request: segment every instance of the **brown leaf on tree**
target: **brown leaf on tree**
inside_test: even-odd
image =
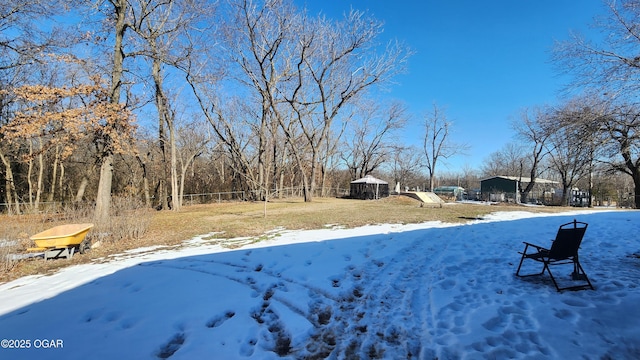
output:
[[[91,84],[83,84],[71,87],[53,87],[42,85],[25,85],[11,91],[17,98],[21,109],[15,112],[14,118],[6,125],[0,128],[0,133],[5,141],[9,142],[39,138],[43,140],[43,145],[39,152],[31,155],[34,156],[55,146],[61,146],[62,150],[61,157],[66,158],[72,154],[78,141],[88,137],[97,145],[102,152],[117,153],[128,153],[133,151],[134,117],[123,105],[110,103],[108,95],[109,90],[96,76]]]

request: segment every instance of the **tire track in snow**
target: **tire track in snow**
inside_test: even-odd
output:
[[[204,265],[220,265],[235,268],[238,273],[249,274],[263,274],[274,279],[274,281],[281,282],[286,282],[290,284],[299,286],[304,288],[316,295],[324,297],[334,301],[339,300],[334,295],[320,287],[314,286],[307,283],[286,276],[280,271],[276,272],[260,264],[256,266],[250,266],[243,264],[239,264],[226,261],[207,260],[187,259],[179,259],[179,261],[191,263],[198,263]],[[243,283],[241,279],[232,279],[237,282]]]
[[[179,270],[190,271],[223,278],[246,286],[258,293],[269,294],[268,297],[278,301],[295,313],[296,313],[310,320],[308,312],[296,306],[285,298],[275,295],[275,289],[283,286],[282,282],[273,284],[264,288],[263,284],[259,283],[252,277],[237,277],[231,276],[225,271],[218,272],[197,267],[185,267],[170,265],[161,261],[145,264],[140,264],[140,266],[158,267]],[[291,283],[304,288],[312,292],[317,291],[314,288],[302,283],[291,281]],[[215,263],[219,265],[227,265],[223,263],[210,261],[195,261],[191,260],[186,262]],[[289,280],[280,277],[276,277],[268,274],[268,276],[273,277],[278,280],[289,282]],[[327,292],[321,291],[318,295],[323,295]],[[250,272],[246,266],[246,271],[242,272]],[[235,265],[233,266],[244,267],[241,265]],[[255,272],[255,270],[250,271]]]
[[[435,358],[432,346],[436,320],[431,297],[430,285],[435,281],[433,274],[441,267],[440,261],[447,247],[435,248],[435,242],[421,236],[393,254],[383,258],[373,259],[362,268],[354,268],[350,271],[358,278],[353,288],[347,290],[334,315],[342,321],[335,325],[334,333],[343,335],[336,340],[337,345],[334,355],[347,358]],[[416,278],[421,278],[424,286],[413,288]]]
[[[176,266],[162,261],[144,264],[140,266],[146,266],[196,272],[202,274],[223,278],[246,286],[255,291],[256,297],[262,294],[261,300],[257,306],[250,310],[248,316],[255,320],[261,331],[261,336],[250,335],[248,341],[241,346],[239,356],[248,357],[253,355],[256,346],[270,349],[279,356],[286,356],[298,351],[292,345],[292,336],[272,304],[273,300],[280,303],[291,311],[306,319],[311,325],[317,323],[317,316],[291,302],[286,296],[281,296],[276,292],[280,290],[288,293],[286,282],[293,286],[299,286],[318,297],[325,296],[327,292],[300,282],[282,277],[280,273],[265,272],[263,266],[253,267],[225,262],[207,261],[189,259],[181,260],[188,266]],[[210,269],[215,265],[226,267],[230,266],[236,268],[240,274],[246,274],[250,272],[255,275],[243,277],[230,276],[226,270],[219,272]],[[205,325],[208,329],[217,327],[227,320],[219,315],[212,317]],[[167,347],[175,352],[170,344],[161,347],[159,354],[170,354],[166,351]],[[227,319],[236,315],[235,311],[229,311],[224,315]],[[269,280],[258,281],[253,276],[277,280],[275,283]]]

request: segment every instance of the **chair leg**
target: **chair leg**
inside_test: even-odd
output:
[[[574,269],[572,275],[573,280],[584,280],[587,284],[572,286],[561,288],[558,284],[556,280],[551,271],[550,265],[549,263],[550,259],[543,258],[539,259],[530,258],[533,260],[544,264],[541,272],[539,273],[521,275],[520,273],[521,267],[527,255],[528,243],[524,250],[515,275],[519,277],[538,276],[544,274],[545,271],[547,271],[554,285],[559,292],[563,290],[574,290],[585,289],[588,287],[593,290],[595,290],[588,277],[581,265],[576,255],[573,260]]]
[[[572,274],[572,280],[582,280],[586,281],[586,284],[571,286],[560,288],[556,282],[551,272],[550,267],[547,266],[547,269],[558,291],[567,290],[580,290],[588,288],[595,290],[588,277],[581,265],[576,259],[574,262],[574,271]]]
[[[585,280],[590,288],[593,290],[595,290],[588,277],[586,273],[579,262],[580,261],[575,261],[574,264],[574,273],[579,280]]]
[[[520,261],[516,272],[515,275],[519,277],[523,277],[540,275],[544,273],[544,267],[543,270],[539,273],[530,274],[520,275],[520,273],[521,267],[526,257],[529,244],[527,244],[526,243],[525,248],[522,253],[522,256]]]
[[[526,257],[526,253],[523,253],[523,254],[518,267],[515,275],[519,277],[538,276],[543,274],[545,270],[544,266],[542,270],[540,273],[527,274],[523,275],[520,274],[521,267]],[[538,260],[534,260],[534,261],[538,261],[539,262]]]
[[[516,276],[522,276],[519,273],[523,262],[525,258],[526,249],[525,248],[525,252],[523,252],[519,265],[516,272]]]
[[[553,283],[557,290],[557,291],[561,291],[562,290],[558,285],[547,263],[545,261],[543,271],[543,273],[545,269],[548,272],[551,279]]]

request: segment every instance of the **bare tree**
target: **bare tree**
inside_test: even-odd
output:
[[[640,208],[640,174],[637,151],[639,140],[637,134],[638,126],[636,118],[637,108],[633,103],[640,86],[640,58],[637,51],[640,41],[640,1],[636,0],[607,1],[608,13],[605,18],[596,20],[594,27],[602,31],[603,36],[593,39],[587,39],[574,33],[569,40],[556,44],[554,58],[560,69],[574,75],[572,85],[578,88],[590,88],[592,92],[603,94],[619,105],[611,105],[598,120],[599,126],[594,128],[601,134],[608,134],[612,141],[608,149],[617,149],[609,153],[609,159],[605,161],[614,169],[625,173],[632,177],[635,187],[635,206]]]
[[[562,206],[568,204],[570,190],[578,180],[592,173],[593,169],[594,155],[598,142],[594,137],[591,127],[595,115],[590,108],[585,106],[583,101],[570,101],[552,115],[552,119],[556,126],[550,132],[549,138],[545,145],[548,151],[552,168],[559,174],[563,189],[561,201]],[[591,194],[591,181],[588,188]]]
[[[0,89],[5,90],[16,88],[24,84],[31,74],[33,64],[43,63],[43,55],[55,48],[63,48],[73,42],[73,37],[59,27],[52,31],[42,31],[38,23],[45,21],[54,26],[53,16],[63,9],[63,4],[56,0],[15,0],[3,2],[0,6]],[[0,160],[4,168],[4,201],[10,205],[6,209],[19,213],[19,198],[13,168],[15,160],[12,153],[15,149],[7,146],[7,142],[0,137]],[[15,108],[13,104],[16,99],[10,92],[4,92],[0,97],[0,128],[11,120]]]
[[[412,184],[418,183],[419,174],[421,166],[421,153],[420,149],[412,146],[403,146],[396,144],[391,146],[390,163],[388,167],[396,184],[400,183],[402,187]]]
[[[56,24],[52,21],[52,16],[64,9],[64,3],[57,0],[13,0],[4,2],[0,6],[0,71],[4,72],[8,70],[24,67],[35,61],[41,61],[42,52],[53,47],[64,47],[73,39],[59,27],[53,31],[42,31],[38,21],[47,21],[51,24]]]
[[[126,17],[129,10],[129,4],[127,0],[105,0],[111,6],[108,16],[111,21],[114,38],[112,58],[111,77],[111,89],[109,95],[110,102],[115,105],[120,104],[123,81],[125,53],[125,33],[128,27]],[[106,221],[110,214],[113,173],[114,157],[113,149],[111,145],[114,140],[111,133],[103,133],[101,139],[97,142],[100,146],[100,153],[99,157],[100,167],[100,174],[96,200],[95,217],[97,221],[102,222]],[[114,128],[116,129],[120,126],[114,122]]]
[[[295,50],[295,63],[296,71],[291,83],[290,91],[284,96],[294,113],[293,120],[300,129],[307,144],[310,157],[308,164],[309,171],[302,171],[305,201],[311,201],[315,186],[321,147],[331,133],[338,115],[350,104],[372,87],[386,83],[403,69],[410,52],[402,45],[395,42],[389,44],[383,52],[378,54],[375,47],[375,42],[382,30],[382,23],[362,12],[352,11],[339,21],[333,23],[325,18],[304,18],[296,35],[299,46]],[[291,147],[300,168],[304,170],[302,154],[295,154],[296,148]],[[285,125],[283,117],[278,117],[281,125]],[[293,138],[285,131],[288,140]],[[280,126],[285,129],[289,126]]]
[[[450,132],[453,124],[448,120],[446,115],[443,110],[434,103],[432,111],[425,116],[424,126],[425,130],[423,145],[424,154],[429,177],[429,191],[433,191],[435,182],[436,170],[439,163],[456,155],[463,154],[469,146],[462,144],[457,144],[452,141],[450,137]]]
[[[462,173],[458,177],[458,185],[466,189],[470,190],[479,189],[480,187],[480,180],[477,171],[468,164],[465,164],[462,169]]]
[[[189,166],[193,165],[196,158],[202,155],[208,148],[212,138],[209,129],[203,129],[204,124],[194,121],[177,127],[178,134],[177,145],[178,145],[177,155],[180,165],[179,192],[176,197],[173,197],[173,206],[181,207],[184,194],[186,176]]]
[[[531,110],[524,109],[520,115],[519,119],[512,123],[518,137],[524,141],[530,152],[528,158],[530,165],[528,173],[529,181],[524,189],[519,189],[520,193],[520,200],[523,204],[527,202],[529,194],[535,185],[536,179],[540,172],[540,166],[543,159],[548,153],[546,143],[551,133],[553,126],[548,109],[539,108]],[[524,176],[524,161],[521,165],[520,178]],[[524,182],[520,181],[521,185]]]
[[[288,151],[296,163],[303,185],[305,201],[311,201],[319,174],[325,171],[343,127],[336,123],[339,114],[368,89],[375,85],[385,83],[403,67],[408,52],[401,46],[391,45],[381,54],[377,54],[373,42],[382,30],[379,22],[359,12],[351,12],[345,19],[333,22],[323,17],[311,17],[295,8],[289,0],[264,1],[239,0],[232,3],[235,10],[233,31],[239,36],[231,37],[230,45],[232,58],[240,70],[237,74],[237,80],[249,90],[249,99],[260,105],[255,114],[255,137],[258,142],[257,153],[258,183],[266,190],[270,182],[268,169],[276,166],[277,162],[268,159],[284,158],[275,153],[279,148],[275,143],[279,131],[284,137]],[[268,149],[273,149],[270,157]]]
[[[244,175],[252,195],[267,201],[271,174],[277,174],[275,159],[279,158],[278,152],[283,149],[277,145],[279,122],[277,118],[287,116],[287,112],[279,108],[283,101],[281,94],[286,80],[290,75],[289,50],[295,43],[293,36],[296,32],[293,28],[298,20],[298,14],[289,2],[280,0],[263,2],[250,0],[231,1],[231,21],[225,37],[225,47],[231,50],[227,52],[230,64],[229,75],[241,85],[242,91],[247,91],[246,102],[241,104],[238,97],[232,101],[246,110],[244,120],[251,131],[252,140],[255,144],[256,156],[234,156],[234,160],[243,161],[239,166],[250,172]],[[216,121],[212,122],[212,126],[224,128],[227,134],[226,139],[230,140],[229,131],[232,127],[224,124],[224,117],[218,116]],[[247,162],[250,158],[256,161],[256,171],[252,170],[255,164]],[[218,110],[219,116],[225,110]],[[215,132],[221,134],[221,128]],[[222,141],[229,146],[229,141]],[[224,100],[218,99],[214,104]]]
[[[171,194],[174,200],[172,210],[179,211],[181,207],[181,201],[175,201],[180,195],[176,138],[175,111],[170,102],[169,92],[166,88],[165,81],[168,71],[164,69],[165,66],[180,67],[180,63],[187,57],[192,55],[194,45],[188,41],[190,33],[198,21],[209,18],[213,11],[209,2],[202,3],[191,0],[139,0],[131,2],[131,28],[139,37],[142,41],[141,50],[127,55],[142,55],[150,61],[154,92],[154,97],[158,118],[158,142],[165,165],[167,164],[166,143],[168,138],[169,146],[169,159]],[[160,196],[162,200],[161,206],[167,207],[166,196]],[[161,179],[160,192],[164,194],[164,179]]]
[[[345,151],[341,155],[349,170],[352,180],[364,177],[376,170],[391,157],[394,131],[402,128],[406,122],[406,108],[401,104],[396,102],[384,108],[370,101],[366,101],[358,106],[360,115],[350,121],[350,131],[347,132],[344,147]]]
[[[251,115],[245,111],[243,106],[238,99],[230,99],[226,102],[224,107],[219,106],[215,96],[207,91],[208,83],[202,80],[198,75],[187,70],[187,80],[191,87],[199,105],[205,117],[211,126],[216,137],[224,149],[229,160],[229,165],[233,172],[233,182],[232,189],[248,191],[250,198],[260,193],[261,185],[258,174],[255,170],[256,154],[251,151],[256,140]]]
[[[640,108],[634,104],[625,104],[614,107],[606,117],[600,119],[603,128],[611,139],[606,148],[610,150],[608,159],[604,161],[611,169],[627,174],[633,179],[634,189],[634,204],[635,208],[640,208]]]
[[[514,142],[509,142],[498,150],[490,154],[487,159],[484,160],[481,171],[483,176],[487,177],[496,176],[520,176],[523,170],[528,171],[530,168],[530,162],[524,151],[522,144]]]
[[[640,28],[638,19],[640,18],[640,0],[606,0],[607,16],[595,19],[593,27],[600,30],[602,35],[594,39],[588,39],[577,33],[571,33],[569,40],[555,43],[553,59],[562,71],[575,75],[571,85],[577,88],[589,87],[605,93],[609,96],[620,96],[624,97],[631,93],[636,93],[640,87],[640,58],[636,49],[640,44]]]

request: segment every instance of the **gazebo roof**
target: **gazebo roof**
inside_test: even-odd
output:
[[[366,184],[387,184],[388,186],[388,182],[378,179],[370,175],[366,175],[366,176],[360,179],[352,181],[351,184],[365,183]]]

